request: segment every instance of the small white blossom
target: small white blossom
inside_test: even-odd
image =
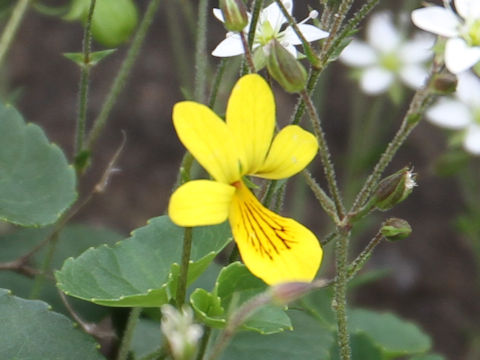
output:
[[[434,124],[442,127],[454,130],[464,130],[463,145],[466,151],[476,155],[480,155],[480,79],[470,72],[465,72],[458,75],[458,83],[455,97],[449,98],[441,98],[432,106],[427,110],[426,115],[427,119]]]
[[[366,42],[354,39],[344,50],[340,56],[340,60],[347,65],[361,69],[360,76],[360,87],[366,94],[375,95],[387,91],[397,78],[410,87],[416,89],[422,86],[428,74],[424,66],[425,62],[431,58],[434,38],[424,34],[417,34],[407,42],[393,23],[391,12],[380,12],[372,16],[367,25],[366,32]]]
[[[297,51],[295,46],[302,44],[301,40],[295,33],[291,26],[282,29],[282,25],[288,22],[276,2],[274,2],[260,12],[255,33],[253,45],[253,50],[266,46],[271,40],[275,39],[292,54],[297,58]],[[239,34],[229,32],[224,40],[213,50],[212,55],[219,57],[228,57],[240,55],[244,53],[243,45]],[[312,42],[327,37],[328,33],[312,25],[303,23],[318,16],[318,12],[312,11],[307,19],[297,25],[300,31],[308,42]],[[293,5],[293,0],[281,0],[290,15],[292,13]],[[224,22],[222,11],[219,9],[212,9],[216,18]],[[248,33],[251,16],[249,13],[249,22],[242,32]]]
[[[444,37],[448,39],[445,48],[445,64],[449,71],[456,74],[468,69],[480,61],[480,0],[455,0],[455,6],[456,12],[451,9],[449,1],[445,1],[444,7],[438,6],[432,6],[412,11],[412,20],[416,26],[424,30]]]
[[[168,304],[161,307],[162,314],[161,329],[168,342],[170,350],[174,359],[191,359],[195,353],[197,344],[203,333],[202,327],[199,325],[194,323],[192,308],[185,307],[180,311]]]

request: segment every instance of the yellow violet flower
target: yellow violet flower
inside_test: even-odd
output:
[[[311,281],[315,276],[322,260],[322,250],[316,237],[310,230],[292,219],[283,217],[264,207],[242,181],[243,175],[251,175],[269,179],[280,179],[290,177],[305,168],[315,155],[318,149],[316,138],[310,133],[295,125],[286,126],[274,138],[275,124],[275,103],[271,89],[261,75],[251,74],[241,78],[234,87],[228,102],[225,122],[206,106],[195,102],[185,101],[175,104],[173,111],[173,120],[176,131],[182,143],[215,180],[196,180],[188,182],[177,189],[171,196],[168,212],[173,222],[180,226],[197,226],[218,224],[228,219],[243,261],[249,270],[268,284],[292,281]]]

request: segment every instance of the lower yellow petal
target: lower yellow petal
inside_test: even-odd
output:
[[[233,235],[239,249],[242,259],[249,270],[255,275],[271,285],[283,282],[296,281],[311,281],[315,276],[320,266],[322,255],[322,250],[316,237],[310,230],[292,219],[283,217],[271,211],[263,206],[243,183],[235,183],[237,189],[232,201],[229,218]]]
[[[280,179],[289,177],[294,175],[305,168],[310,162],[316,154],[318,149],[318,144],[314,135],[295,125],[289,125],[282,129],[275,137],[267,157],[260,169],[257,171],[256,176],[272,179]]]
[[[177,189],[171,196],[168,209],[168,213],[172,221],[177,225],[186,227],[191,226],[197,226],[219,224],[227,219],[233,195],[235,191],[235,187],[225,184],[208,180],[196,180],[188,182]]]

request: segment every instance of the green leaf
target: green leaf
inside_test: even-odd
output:
[[[37,300],[27,300],[12,296],[6,289],[0,289],[0,351],[2,359],[29,360],[41,359],[58,360],[66,359],[73,360],[90,360],[105,359],[100,354],[94,340],[83,332],[79,331],[71,321],[63,315],[55,313],[49,310],[48,304]]]
[[[141,318],[137,323],[133,334],[132,341],[130,349],[133,354],[135,359],[140,359],[154,352],[160,348],[162,344],[162,340],[163,336],[160,327],[160,322]]]
[[[227,348],[221,358],[225,360],[276,360],[280,359],[297,360],[311,359],[312,360],[324,360],[329,359],[329,350],[334,342],[334,338],[331,332],[311,317],[302,312],[292,310],[287,313],[292,320],[294,331],[286,331],[281,333],[270,335],[261,335],[251,332],[242,332],[237,334],[234,338],[232,342]]]
[[[444,356],[436,354],[427,354],[425,355],[421,355],[415,356],[409,359],[410,360],[446,360],[446,358]]]
[[[103,246],[95,249],[90,249],[77,258],[67,260],[60,271],[56,273],[57,286],[69,295],[99,304],[110,306],[130,306],[157,307],[167,302],[171,296],[171,290],[176,287],[179,263],[181,258],[184,229],[173,224],[166,215],[149,220],[148,226],[135,230],[130,238],[120,242],[114,247]],[[215,226],[201,227],[193,229],[191,260],[189,267],[188,282],[193,282],[208,266],[213,259],[232,239],[227,223]]]
[[[56,250],[52,262],[52,268],[59,269],[67,257],[79,255],[90,247],[107,243],[112,244],[121,239],[120,235],[109,230],[79,225],[69,225],[59,235],[56,246]],[[50,234],[51,228],[30,228],[19,230],[7,235],[0,236],[0,245],[2,249],[0,253],[0,262],[12,261],[24,255],[41,242]],[[8,271],[0,271],[0,283],[4,287],[10,289],[17,295],[21,297],[29,297],[34,283],[33,279],[17,273]],[[96,305],[75,299],[70,299],[73,307],[86,321],[98,321],[105,316],[107,309]],[[45,301],[51,305],[55,311],[63,313],[67,312],[59,296],[58,291],[53,281],[47,279],[39,295],[40,299]],[[30,266],[37,269],[41,268],[48,249],[48,245],[35,254],[29,261]]]
[[[102,60],[116,51],[116,49],[108,49],[106,50],[98,51],[90,53],[90,60],[88,63],[89,66],[94,66],[98,64],[98,62]],[[74,53],[63,53],[63,56],[77,64],[78,66],[83,67],[87,64],[85,63],[84,58],[84,54],[81,52],[76,52]]]
[[[430,349],[431,345],[430,337],[423,332],[414,324],[401,319],[395,315],[390,313],[381,313],[360,309],[356,309],[349,312],[349,328],[351,334],[363,333],[370,337],[382,350],[385,355],[390,357],[412,355],[426,352]]]
[[[268,289],[267,285],[262,281],[251,274],[249,270],[241,263],[235,262],[221,270],[216,283],[215,289],[210,293],[203,289],[199,289],[195,290],[190,299],[198,318],[208,325],[214,327],[224,327],[228,316],[244,303],[252,298]],[[257,310],[251,317],[246,320],[241,328],[254,331],[264,334],[270,334],[282,331],[286,329],[291,329],[291,321],[283,309],[273,305],[266,305]]]
[[[44,226],[55,222],[62,213],[69,207],[76,197],[75,184],[75,174],[73,168],[69,166],[63,152],[55,145],[50,143],[41,128],[32,124],[26,124],[21,116],[13,107],[0,104],[0,219],[9,222],[25,226]]]
[[[355,333],[350,338],[352,360],[386,360],[381,350],[374,342],[371,338],[366,335],[362,333]],[[331,360],[340,360],[338,345],[337,347],[336,341],[332,347],[331,354]]]

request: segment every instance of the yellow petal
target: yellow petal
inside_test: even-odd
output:
[[[265,208],[261,204],[244,184],[240,182],[234,185],[238,188],[233,198],[229,218],[233,235],[245,264],[252,273],[270,285],[291,281],[311,281],[315,276],[322,260],[322,250],[316,237],[310,230],[292,219],[283,217]]]
[[[168,213],[172,221],[179,226],[197,226],[219,224],[227,219],[232,199],[235,191],[235,187],[225,184],[208,180],[194,180],[186,183],[178,188],[171,196],[168,209]]]
[[[175,128],[180,139],[184,145],[205,169],[209,172],[212,177],[221,182],[228,183],[232,183],[240,178],[239,158],[235,146],[232,146],[234,140],[225,122],[221,119],[210,109],[206,106],[201,104],[189,101],[185,101],[175,104],[173,111],[173,119]]]
[[[226,118],[227,124],[236,140],[237,147],[241,155],[243,174],[254,174],[264,161],[272,140],[275,124],[275,105],[273,95],[269,86],[263,78],[256,74],[251,74],[243,77],[237,82],[233,89],[227,105]]]
[[[256,176],[272,179],[280,179],[289,177],[294,175],[305,168],[316,155],[318,148],[318,144],[314,135],[295,125],[289,125],[281,130],[276,136],[273,141],[271,148],[265,161],[261,168],[257,171]]]

